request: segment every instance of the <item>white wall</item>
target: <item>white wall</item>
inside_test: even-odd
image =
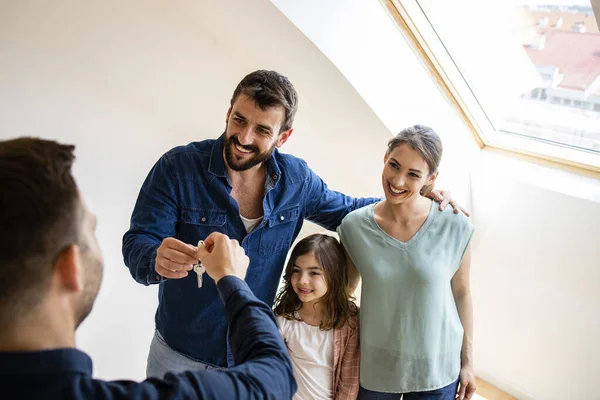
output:
[[[245,74],[259,68],[275,69],[289,76],[300,94],[300,109],[297,115],[294,134],[283,150],[305,158],[334,188],[354,194],[380,195],[379,170],[389,132],[337,70],[272,4],[265,0],[249,0],[235,2],[179,0],[167,2],[134,0],[126,2],[111,0],[81,2],[76,0],[39,1],[10,0],[0,4],[0,140],[23,135],[39,136],[77,144],[75,174],[91,210],[98,215],[98,237],[105,256],[105,278],[94,311],[78,332],[76,344],[93,356],[96,377],[140,379],[144,377],[147,352],[154,325],[153,318],[156,305],[156,287],[144,287],[133,280],[122,262],[121,243],[139,188],[149,169],[160,155],[175,145],[217,136],[223,131],[225,115],[233,89]]]
[[[600,174],[582,174],[572,170],[558,170],[549,165],[495,151],[482,153],[473,175],[473,213],[477,234],[474,240],[472,279],[476,323],[475,340],[477,371],[481,377],[522,399],[598,399],[596,381],[600,373],[600,342],[600,250],[598,246],[600,235]]]

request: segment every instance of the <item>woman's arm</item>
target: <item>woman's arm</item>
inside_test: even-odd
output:
[[[472,340],[473,334],[473,318],[472,299],[470,289],[470,264],[471,252],[469,246],[465,252],[462,263],[452,279],[451,284],[454,298],[462,325],[464,330],[464,334],[461,355],[460,388],[458,394],[460,400],[470,400],[476,390],[476,385],[473,367]]]
[[[345,252],[348,271],[348,277],[350,294],[354,294],[357,288],[360,281],[360,274],[359,272],[345,248],[344,247],[344,252]]]

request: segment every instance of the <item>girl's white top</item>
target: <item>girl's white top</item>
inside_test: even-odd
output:
[[[277,315],[277,322],[281,333],[286,343],[291,360],[298,388],[293,400],[333,399],[333,352],[334,348],[333,329],[326,331],[320,330],[318,326],[311,326],[302,321],[289,320]]]

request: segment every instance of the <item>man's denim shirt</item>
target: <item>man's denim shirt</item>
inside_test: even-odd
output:
[[[213,280],[205,275],[202,288],[198,289],[196,274],[192,272],[184,279],[164,279],[157,275],[155,269],[156,251],[164,238],[174,237],[193,246],[216,230],[238,240],[250,258],[246,279],[247,284],[259,299],[271,305],[274,299],[288,250],[301,229],[304,218],[334,231],[348,212],[379,200],[372,198],[356,199],[328,189],[325,183],[309,168],[304,160],[274,150],[273,155],[265,162],[267,174],[263,203],[264,219],[251,233],[247,234],[236,202],[230,195],[231,187],[223,157],[224,137],[215,140],[206,140],[175,148],[161,157],[151,170],[142,187],[132,215],[130,229],[123,237],[123,253],[125,262],[136,281],[145,285],[159,283],[159,304],[155,319],[156,327],[170,347],[197,361],[218,367],[233,367],[233,359],[227,350],[225,314]]]

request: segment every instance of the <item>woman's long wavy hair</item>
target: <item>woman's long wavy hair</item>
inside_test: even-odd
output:
[[[349,294],[347,263],[342,245],[334,237],[322,234],[315,234],[302,239],[293,249],[285,270],[283,281],[284,285],[276,297],[274,310],[275,314],[291,320],[300,320],[296,312],[302,307],[302,303],[293,289],[291,282],[292,273],[298,257],[314,252],[315,257],[323,269],[324,276],[327,287],[326,294],[318,301],[323,303],[324,316],[320,325],[320,330],[328,330],[342,327],[347,323],[351,316],[357,314],[357,308],[353,301],[354,297]]]

